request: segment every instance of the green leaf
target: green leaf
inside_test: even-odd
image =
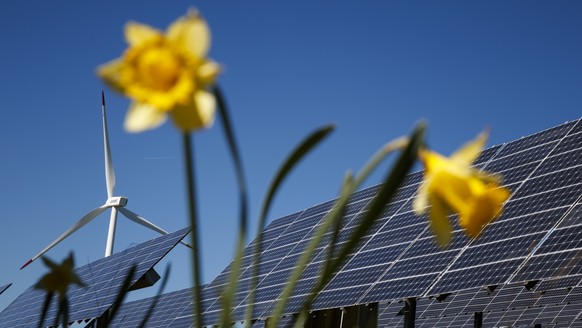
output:
[[[223,129],[229,148],[234,165],[239,189],[240,206],[239,219],[240,224],[238,240],[236,247],[236,252],[227,287],[223,294],[222,302],[223,302],[222,326],[228,326],[232,321],[232,316],[231,314],[232,304],[238,283],[238,278],[240,274],[241,264],[245,240],[247,234],[248,210],[248,199],[247,186],[239,150],[238,149],[232,126],[230,122],[228,107],[219,87],[215,85],[214,92],[217,102],[217,106],[222,122]]]
[[[202,302],[200,286],[201,286],[201,268],[199,252],[198,216],[197,211],[197,206],[195,180],[195,173],[193,149],[191,140],[192,136],[189,132],[184,132],[182,135],[182,142],[184,153],[184,162],[186,177],[187,201],[188,217],[191,229],[192,247],[192,256],[193,274],[194,286],[193,301],[192,305],[195,316],[195,327],[200,328],[202,327],[202,309],[201,302]]]
[[[247,227],[247,211],[248,203],[247,188],[242,162],[230,120],[228,112],[228,108],[225,100],[219,87],[215,86],[214,91],[217,101],[217,105],[222,122],[225,136],[227,140],[234,165],[239,188],[240,202],[240,221],[241,231],[246,235]]]
[[[256,245],[254,256],[254,261],[250,293],[248,300],[248,306],[245,315],[246,326],[250,325],[253,310],[252,306],[255,300],[255,291],[257,283],[257,278],[259,270],[259,257],[262,251],[261,247],[262,243],[262,231],[265,225],[270,208],[278,190],[285,179],[301,160],[332,132],[335,128],[335,125],[330,124],[319,128],[314,131],[299,143],[297,147],[289,154],[277,171],[267,190],[261,209],[258,226]]]
[[[159,289],[156,295],[152,301],[145,316],[143,318],[141,323],[138,327],[142,328],[145,327],[157,305],[162,294],[165,288],[170,272],[170,268],[171,268],[170,264],[168,264],[164,273],[164,277],[162,281]]]
[[[39,328],[43,327],[43,324],[47,314],[50,303],[55,293],[48,291],[44,302],[38,327]]]
[[[345,179],[342,187],[340,196],[335,205],[323,219],[323,223],[318,228],[313,237],[298,261],[284,289],[279,296],[279,300],[272,314],[269,323],[269,327],[276,327],[291,295],[303,270],[309,262],[312,256],[314,251],[318,246],[325,234],[337,224],[343,214],[352,194],[378,166],[387,156],[396,150],[406,147],[398,162],[392,171],[396,174],[401,174],[403,180],[407,171],[412,165],[416,157],[416,150],[419,143],[418,138],[422,138],[423,133],[418,132],[424,130],[424,125],[420,125],[412,135],[412,140],[409,142],[407,138],[400,138],[391,142],[377,152],[368,162],[361,171],[355,178]],[[345,250],[345,246],[342,251],[332,264],[326,263],[323,272],[320,273],[320,277],[309,298],[305,304],[311,304],[316,295],[316,292],[322,289],[330,278],[332,273],[336,271],[339,263],[342,263],[341,255]],[[299,325],[306,316],[305,306],[295,325]],[[402,166],[407,166],[407,170],[402,174]]]
[[[136,269],[136,265],[132,265],[128,271],[127,275],[119,289],[119,291],[111,309],[108,316],[106,325],[113,321],[114,318],[123,302],[129,291]]]
[[[331,279],[336,271],[340,269],[349,254],[353,252],[360,242],[377,220],[383,212],[385,208],[391,201],[417,159],[418,150],[424,141],[425,127],[425,123],[420,123],[413,132],[407,145],[392,168],[388,173],[382,183],[380,189],[369,205],[368,209],[340,252],[335,258],[331,259],[332,265],[326,265],[327,270],[321,274],[320,278],[303,305],[300,316],[296,323],[298,327],[306,318],[306,314],[316,296]],[[371,172],[364,170],[364,176]],[[373,158],[372,163],[376,162],[377,158]],[[363,180],[357,179],[358,183]]]

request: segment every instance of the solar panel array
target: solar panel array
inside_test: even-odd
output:
[[[363,304],[378,303],[378,322],[381,327],[402,326],[403,299],[416,298],[416,325],[421,326],[458,327],[470,324],[479,312],[485,326],[549,324],[564,326],[582,326],[582,217],[582,121],[576,120],[511,142],[486,149],[475,163],[476,168],[503,174],[505,185],[513,192],[502,215],[475,240],[468,239],[455,222],[452,242],[447,249],[439,249],[427,225],[427,218],[414,215],[411,204],[422,179],[422,172],[413,173],[408,176],[391,203],[338,272],[318,295],[311,309],[315,311]],[[299,258],[336,201],[332,200],[273,221],[262,232],[262,248],[253,317],[256,326],[264,325]],[[149,327],[193,327],[191,288],[163,295],[150,320]],[[292,322],[317,279],[329,246],[330,232],[320,244],[304,271],[286,307],[284,322]],[[380,186],[376,186],[356,192],[350,200],[334,250],[345,244],[351,232],[356,228]],[[225,289],[231,270],[232,263],[202,290],[203,321],[205,325],[218,324],[221,314],[221,292]],[[233,313],[237,321],[243,321],[251,286],[251,274],[257,265],[254,261],[255,240],[245,249]],[[152,299],[126,303],[111,327],[133,327],[139,324]],[[99,316],[110,301],[98,301],[106,306],[79,305],[72,320]],[[29,323],[38,316],[36,312],[27,316]],[[74,299],[70,304],[80,304],[80,299]],[[0,316],[0,325],[6,316],[3,312]]]
[[[69,306],[69,318],[71,322],[92,319],[100,316],[109,309],[116,298],[131,266],[135,265],[136,269],[132,281],[132,285],[148,272],[157,263],[189,232],[191,228],[185,228],[175,232],[159,237],[75,269],[76,273],[87,287],[82,287],[71,285],[68,292]],[[0,313],[0,327],[37,327],[39,323],[41,310],[46,297],[46,292],[30,287]],[[57,300],[55,296],[47,314],[45,321],[47,325],[52,324],[57,314]]]
[[[532,325],[536,323],[582,326],[582,262],[582,121],[576,120],[511,142],[486,149],[475,163],[476,168],[503,174],[505,185],[513,192],[502,215],[475,240],[468,239],[456,223],[452,242],[446,250],[438,248],[427,225],[427,218],[414,215],[411,205],[422,176],[422,171],[410,174],[391,203],[345,264],[317,297],[312,307],[312,311],[378,302],[380,327],[402,326],[402,299],[415,297],[418,301],[416,313],[417,326],[454,327],[472,323],[476,312],[483,313],[484,326],[509,325]],[[298,259],[324,217],[335,204],[332,200],[273,221],[264,229],[254,315],[258,326],[269,317]],[[305,269],[285,311],[285,320],[292,320],[318,277],[331,235],[328,234]],[[220,293],[226,286],[230,272],[230,265],[203,289],[203,320],[206,325],[217,324],[221,313]],[[351,199],[335,249],[341,247],[358,223],[379,186],[356,192]],[[235,319],[243,321],[250,285],[256,239],[245,250],[234,310]],[[168,325],[151,325],[157,327],[191,327],[193,323],[192,304],[180,301],[184,308],[171,314],[160,314]]]
[[[431,326],[463,326],[473,320],[475,312],[482,312],[485,326],[543,323],[581,324],[582,232],[582,122],[576,120],[509,143],[488,148],[475,163],[476,167],[503,175],[505,184],[513,193],[501,217],[488,227],[479,239],[469,240],[456,224],[452,244],[446,249],[437,248],[424,217],[413,215],[411,204],[422,177],[422,171],[410,174],[390,205],[345,264],[319,295],[311,309],[315,311],[325,309],[378,302],[380,306],[379,325],[388,327],[402,325],[402,299],[412,297],[418,299],[416,314],[417,324]],[[325,216],[333,206],[333,200],[272,221],[264,230],[254,317],[260,320],[268,318],[297,260]],[[306,267],[285,311],[288,321],[297,313],[319,274],[327,244],[322,242],[312,260]],[[203,289],[203,322],[208,325],[218,322],[221,311],[220,292],[226,287],[230,266]],[[340,247],[355,227],[379,187],[375,186],[358,192],[352,197],[336,247]],[[255,241],[246,248],[239,288],[235,298],[234,316],[238,321],[243,319],[249,293]],[[168,315],[165,319],[171,325],[155,327],[190,327],[193,321],[191,304],[186,304],[180,314]]]

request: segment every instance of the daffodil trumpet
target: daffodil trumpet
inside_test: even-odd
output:
[[[413,204],[413,209],[416,214],[423,215],[428,207],[429,215],[429,224],[438,243],[443,248],[450,243],[452,236],[452,226],[449,220],[449,215],[458,214],[459,224],[470,238],[477,238],[486,225],[501,215],[504,204],[510,196],[510,190],[501,186],[501,178],[497,175],[482,172],[471,166],[481,153],[488,137],[488,132],[483,132],[473,140],[469,142],[448,158],[425,148],[419,151],[419,157],[425,168],[424,177]]]

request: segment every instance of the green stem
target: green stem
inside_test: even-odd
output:
[[[199,248],[199,242],[197,218],[196,203],[195,180],[192,144],[191,141],[191,134],[188,132],[184,132],[182,136],[183,142],[185,165],[187,185],[188,213],[191,228],[192,240],[192,254],[194,277],[194,311],[196,327],[201,328],[202,326],[202,312],[201,283]]]
[[[360,186],[388,155],[395,151],[407,146],[410,141],[406,138],[398,138],[383,147],[369,160],[361,171],[354,177],[350,174],[344,181],[339,198],[330,211],[323,219],[323,223],[319,226],[310,242],[305,248],[283,290],[280,294],[275,308],[270,316],[272,320],[269,323],[269,328],[277,327],[279,321],[298,281],[304,269],[308,264],[314,252],[327,232],[336,225],[338,221],[343,214],[353,192]],[[332,254],[329,253],[321,275],[312,291],[318,291],[325,285],[328,273],[331,267],[330,261]],[[299,325],[301,318],[296,322]],[[308,301],[312,301],[311,295]]]
[[[413,133],[411,139],[401,138],[389,144],[375,156],[370,162],[371,165],[377,165],[381,159],[381,154],[384,150],[387,154],[398,149],[404,148],[402,153],[384,180],[379,191],[368,206],[368,210],[350,236],[347,242],[336,257],[332,259],[328,258],[316,285],[312,290],[303,305],[295,325],[297,328],[307,317],[307,312],[313,302],[319,293],[332,278],[334,273],[337,272],[346,259],[349,253],[353,251],[358,243],[374,224],[383,210],[391,201],[416,159],[416,155],[420,146],[424,140],[424,132],[425,128],[424,124],[419,124]],[[373,166],[367,166],[363,171],[361,176],[355,180],[358,186],[362,181],[370,173]],[[349,190],[349,195],[355,190]]]
[[[219,86],[217,84],[214,88],[214,92],[217,102],[218,113],[221,118],[223,130],[227,141],[234,165],[239,188],[240,206],[240,224],[238,240],[236,247],[236,251],[227,288],[223,294],[223,312],[221,325],[226,327],[232,324],[232,308],[237,304],[233,304],[237,290],[239,277],[241,270],[244,245],[247,233],[247,211],[248,213],[247,205],[248,201],[246,181],[244,177],[244,172],[241,158],[234,134],[226,101]]]

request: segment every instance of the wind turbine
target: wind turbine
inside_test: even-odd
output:
[[[169,234],[164,230],[140,216],[126,208],[125,207],[128,201],[127,197],[119,196],[113,196],[115,184],[115,177],[108,137],[104,94],[102,90],[102,112],[104,143],[105,167],[105,173],[107,192],[107,199],[104,204],[92,210],[86,214],[78,221],[55,240],[46,247],[22,266],[21,269],[25,267],[41,256],[60,242],[87,224],[107,209],[111,208],[109,227],[105,253],[105,257],[110,256],[113,251],[114,241],[118,212],[121,212],[124,216],[133,221],[162,234]],[[181,243],[191,248],[192,247],[182,241]]]

